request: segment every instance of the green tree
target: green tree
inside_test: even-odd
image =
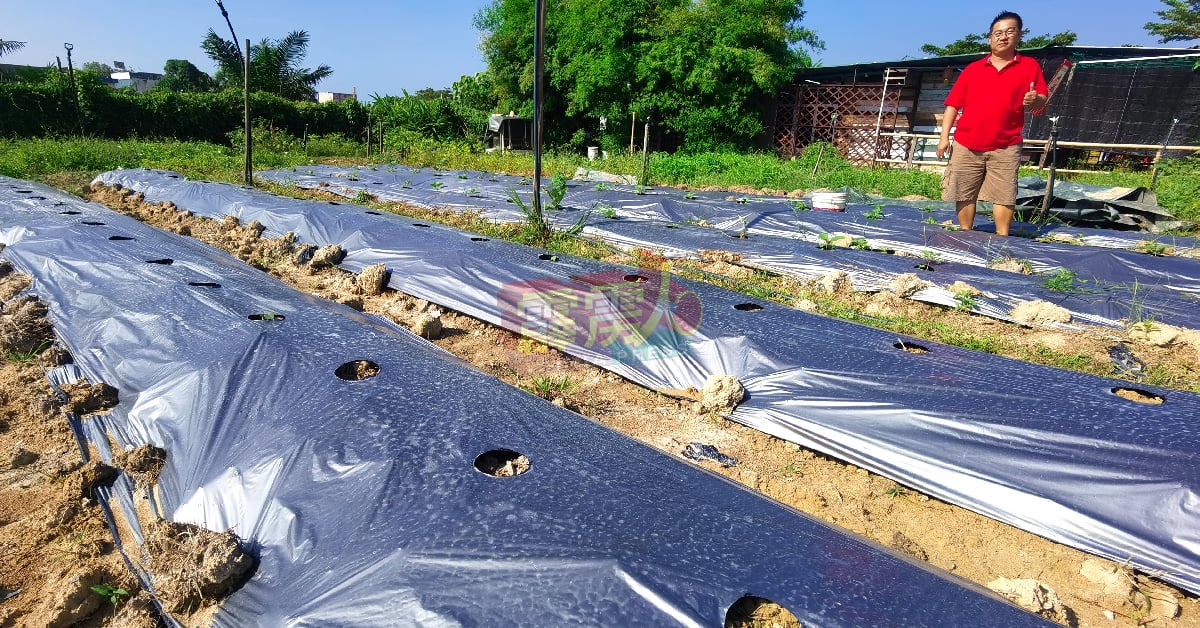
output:
[[[80,69],[83,71],[89,71],[108,79],[114,71],[112,67],[104,63],[95,61],[90,61],[83,64]]]
[[[580,130],[598,130],[597,118],[626,119],[633,110],[643,118],[647,115],[677,135],[688,150],[750,145],[763,128],[761,111],[777,90],[793,78],[797,70],[812,63],[805,49],[820,49],[823,45],[813,32],[801,27],[803,0],[550,0],[547,7],[545,112],[548,140],[581,139]],[[494,0],[476,16],[476,25],[485,35],[481,46],[501,109],[529,113],[533,78],[533,0]]]
[[[494,84],[489,72],[481,72],[474,75],[464,75],[451,86],[452,97],[457,105],[483,112],[491,112],[496,109],[498,102],[494,94]]]
[[[311,70],[299,67],[306,53],[309,39],[307,31],[299,30],[290,33],[282,39],[276,41],[265,39],[250,47],[249,80],[251,91],[263,91],[293,100],[309,100],[313,98],[316,84],[333,73],[332,69],[325,64]],[[240,86],[243,79],[241,54],[236,44],[220,37],[210,28],[200,47],[219,66],[215,79],[220,87]]]
[[[972,33],[943,47],[928,43],[921,46],[921,51],[931,56],[950,56],[988,52],[990,48],[989,43],[989,33]],[[1025,49],[1041,48],[1049,45],[1070,46],[1075,44],[1078,35],[1070,30],[1051,35],[1047,34],[1029,37],[1029,29],[1023,29],[1020,48]]]
[[[153,89],[180,92],[196,92],[211,91],[215,86],[214,80],[206,73],[200,70],[188,60],[170,59],[164,65],[163,77]]]
[[[1200,0],[1161,0],[1168,8],[1154,13],[1164,22],[1149,22],[1143,26],[1149,33],[1158,37],[1160,43],[1166,43],[1174,41],[1187,41],[1200,39]]]
[[[16,51],[24,47],[25,43],[26,42],[4,40],[0,38],[0,56]]]

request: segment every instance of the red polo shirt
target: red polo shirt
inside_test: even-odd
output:
[[[965,67],[943,104],[960,110],[954,140],[974,151],[989,151],[1020,144],[1025,112],[1023,100],[1032,82],[1038,94],[1046,96],[1047,88],[1040,66],[1035,59],[1019,54],[999,71],[992,64],[990,55]]]

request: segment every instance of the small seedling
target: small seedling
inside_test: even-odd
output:
[[[370,202],[371,198],[370,194],[368,194],[366,190],[360,190],[355,196],[352,200],[354,203],[361,204],[366,204]]]
[[[880,220],[886,217],[883,211],[883,205],[876,205],[872,210],[864,214],[864,218],[871,220]]]
[[[37,357],[45,348],[51,344],[50,340],[46,340],[24,352],[18,351],[10,351],[5,356],[9,361],[22,363],[31,361]]]
[[[518,182],[519,185],[532,185],[532,179],[527,176],[522,176]]]
[[[749,202],[747,198],[743,196],[737,198],[736,201],[739,204],[746,204]]]
[[[835,247],[834,243],[835,237],[829,233],[822,233],[818,235],[819,242],[818,243],[818,248],[824,250],[831,250]]]
[[[692,192],[687,192],[683,197],[687,200],[693,200],[697,198],[696,194]]]
[[[1042,286],[1047,289],[1066,293],[1077,292],[1081,290],[1077,283],[1086,283],[1086,280],[1080,280],[1075,272],[1064,268],[1059,268],[1055,275],[1043,281]]]
[[[570,377],[566,375],[560,376],[533,376],[528,390],[537,396],[547,400],[551,400],[555,397],[568,395],[576,389],[577,385]]]
[[[401,187],[403,189],[411,189],[413,183],[411,179],[406,179],[406,180],[402,182]]]
[[[595,191],[609,191],[613,189],[611,186],[603,182],[601,182],[596,184],[594,188]]]
[[[927,249],[922,252],[922,257],[927,260],[937,263],[942,261],[942,255],[937,251],[931,249]]]
[[[796,468],[795,463],[789,463],[781,469],[781,473],[785,478],[790,479],[804,476],[803,472]]]
[[[635,186],[634,193],[640,195],[644,195],[648,193],[648,188],[640,184]]]
[[[1147,254],[1159,256],[1169,255],[1172,251],[1172,247],[1156,240],[1143,240],[1138,243],[1138,249]]]
[[[568,190],[566,177],[561,173],[556,173],[547,189],[547,193],[551,201],[550,209],[562,210],[562,202]]]
[[[968,292],[958,292],[954,294],[954,299],[956,303],[955,310],[963,312],[968,312],[973,310],[978,304],[978,300],[975,296]]]
[[[906,488],[901,486],[897,486],[889,489],[885,492],[886,495],[894,499],[897,498],[906,497],[909,493]]]
[[[430,186],[434,189],[438,189],[444,186],[444,183],[440,181],[433,181]]]
[[[934,207],[930,204],[925,204],[927,205],[923,205],[920,209],[921,212],[932,212],[934,211]]]
[[[938,221],[934,217],[930,216],[931,217],[926,217],[923,221],[924,224],[927,224],[932,225],[937,224]]]
[[[615,219],[619,216],[616,211],[613,207],[605,205],[606,206],[600,206],[597,211],[604,217],[608,219]]]
[[[868,239],[859,237],[853,239],[851,243],[852,248],[859,250],[868,250],[869,248]]]
[[[114,607],[118,605],[122,596],[127,596],[130,594],[125,589],[118,587],[114,587],[108,584],[92,585],[91,590],[97,594],[109,600]]]
[[[953,231],[958,231],[962,229],[958,225],[948,224],[941,225],[944,230]]]
[[[461,174],[457,177],[461,180],[465,180],[469,178],[468,175],[464,174]]]
[[[807,204],[800,200],[794,200],[790,202],[790,203],[794,211],[808,211],[809,209]]]
[[[475,187],[472,187],[465,190],[464,194],[469,197],[474,197],[479,195],[479,189]]]

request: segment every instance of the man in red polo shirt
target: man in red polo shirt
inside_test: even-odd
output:
[[[1036,109],[1046,102],[1047,87],[1039,64],[1035,59],[1016,53],[1024,26],[1018,14],[1005,10],[993,19],[989,36],[990,52],[987,57],[969,64],[963,71],[947,97],[940,138],[936,153],[940,160],[950,151],[950,161],[942,178],[943,200],[954,201],[960,226],[965,230],[973,229],[977,200],[992,201],[996,234],[1008,236],[1016,200],[1017,179],[1025,109]],[[950,150],[950,129],[956,126],[954,148]]]

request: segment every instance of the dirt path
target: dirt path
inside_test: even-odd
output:
[[[690,442],[710,444],[739,463],[727,468],[713,462],[694,462],[822,521],[837,525],[983,586],[1009,590],[1061,624],[1079,626],[1200,626],[1200,601],[1149,577],[917,493],[885,478],[740,425],[697,412],[695,404],[650,391],[503,330],[379,286],[378,273],[356,276],[334,269],[295,264],[291,239],[263,240],[256,225],[241,226],[234,220],[198,220],[173,207],[149,205],[127,191],[99,190],[92,197],[152,225],[203,240],[305,291],[388,317],[431,338],[442,347],[506,382],[526,389],[679,458]],[[964,333],[1007,337],[1017,348],[1063,347],[1104,360],[1115,330],[1033,332],[1004,323],[883,295],[868,296],[844,293],[829,295],[861,309],[893,309],[948,325]],[[9,452],[20,435],[28,449],[43,452],[41,464],[70,459],[70,432],[33,437],[24,433],[48,431],[32,414],[33,423],[0,431],[0,451]],[[1147,363],[1195,372],[1197,358],[1179,348],[1141,343],[1136,351]],[[45,555],[73,542],[72,534],[94,523],[86,518],[56,536],[45,533],[60,528],[47,523],[25,537],[34,541],[26,552]],[[38,368],[6,361],[3,373],[25,373],[8,390],[16,389],[33,396],[45,382]],[[12,543],[8,531],[19,507],[31,507],[27,498],[16,504],[0,500],[0,543]],[[737,275],[748,270],[717,259],[704,266],[706,271]],[[28,412],[29,399],[23,395],[4,407],[6,413]],[[20,482],[5,475],[3,498]],[[0,627],[4,624],[6,606],[0,606]],[[119,583],[116,572],[105,576]],[[612,260],[632,263],[632,257]]]

